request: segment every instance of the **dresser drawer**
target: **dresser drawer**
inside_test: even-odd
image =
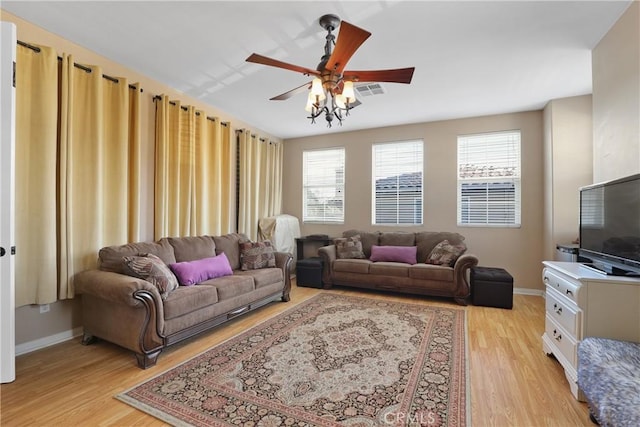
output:
[[[581,311],[572,303],[568,304],[564,298],[559,293],[549,286],[547,286],[546,299],[546,313],[552,318],[574,337],[580,339],[579,333],[580,329]]]
[[[548,312],[545,319],[545,332],[546,334],[557,348],[569,362],[573,367],[577,367],[577,342],[571,335],[555,322]]]
[[[551,270],[546,267],[543,271],[543,282],[548,286],[554,289],[564,296],[568,298],[578,304],[579,299],[580,285],[573,283],[567,279],[555,273]]]

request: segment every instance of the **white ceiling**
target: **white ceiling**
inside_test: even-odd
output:
[[[552,99],[591,93],[591,51],[629,5],[631,1],[440,1],[197,1],[43,2],[2,0],[0,8],[226,112],[272,135],[288,138],[384,126],[539,109]],[[383,69],[416,66],[411,85],[384,83],[385,94],[361,99],[363,104],[353,110],[342,126],[327,129],[323,118],[312,126],[304,111],[305,95],[300,94],[286,101],[268,101],[272,97],[304,84],[310,77],[290,71],[244,62],[253,52],[305,67],[315,68],[323,53],[325,32],[317,23],[318,17],[328,13],[337,14],[340,18],[373,33],[348,62],[347,69]]]

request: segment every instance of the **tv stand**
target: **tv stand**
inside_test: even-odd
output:
[[[613,266],[602,263],[581,263],[581,265],[589,269],[598,273],[603,274],[610,276],[633,277],[640,277],[640,273],[630,270],[628,270]]]
[[[545,331],[542,337],[543,351],[549,355],[553,355],[563,367],[573,395],[577,400],[585,400],[577,385],[577,352],[580,341],[590,336],[640,342],[640,278],[608,275],[601,271],[594,270],[581,263],[544,261],[543,280],[546,287],[546,302]]]

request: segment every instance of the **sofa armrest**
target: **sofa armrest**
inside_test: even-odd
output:
[[[290,299],[291,281],[291,272],[293,260],[293,255],[288,252],[275,252],[276,263],[276,267],[281,268],[283,271],[284,282],[283,295],[283,301],[287,303]]]
[[[454,283],[456,288],[455,295],[456,300],[466,299],[470,294],[470,286],[469,281],[470,273],[470,269],[478,265],[478,259],[476,255],[472,254],[464,254],[456,260],[454,267]]]
[[[75,292],[81,294],[89,294],[102,299],[135,307],[142,307],[143,303],[135,296],[139,291],[148,292],[151,296],[156,304],[162,307],[162,300],[158,289],[151,283],[141,279],[118,273],[93,269],[80,272],[73,276],[73,284]]]
[[[332,273],[332,262],[337,258],[336,245],[329,245],[318,248],[317,254],[322,258],[323,264],[322,280],[324,288],[328,289],[333,286]]]

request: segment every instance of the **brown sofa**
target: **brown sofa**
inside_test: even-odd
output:
[[[424,262],[432,256],[434,249],[440,243],[446,240],[452,245],[465,248],[463,236],[457,233],[445,232],[371,232],[356,230],[350,230],[343,233],[343,239],[358,236],[362,246],[363,258],[351,257],[339,259],[336,244],[322,247],[317,251],[323,260],[323,284],[326,289],[335,286],[347,286],[430,296],[453,297],[460,305],[466,305],[470,293],[469,278],[469,269],[479,264],[476,256],[464,252],[452,261],[452,265],[447,264],[439,265],[431,264]],[[373,246],[416,246],[416,263],[380,261],[371,261]]]
[[[274,252],[276,266],[242,271],[240,242],[248,240],[245,235],[233,233],[221,236],[207,236],[172,238],[164,238],[154,242],[144,242],[102,248],[99,252],[98,268],[82,272],[73,277],[76,292],[82,295],[84,337],[83,344],[88,344],[99,338],[112,342],[135,352],[139,367],[144,368],[153,366],[163,348],[183,340],[278,299],[289,301],[292,254]],[[123,261],[129,259],[124,257],[146,254],[157,255],[166,265],[212,258],[225,253],[233,274],[207,280],[192,286],[179,286],[163,298],[158,287],[148,281],[133,277]]]

